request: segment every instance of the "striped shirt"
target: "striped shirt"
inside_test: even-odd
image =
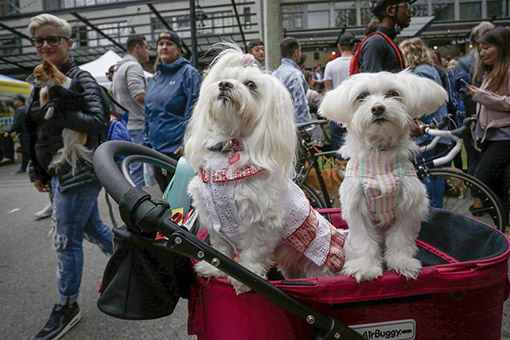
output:
[[[358,178],[362,187],[367,201],[368,209],[373,224],[377,227],[387,227],[393,223],[395,216],[396,207],[398,203],[397,199],[401,188],[404,176],[417,176],[413,164],[408,160],[398,160],[396,159],[392,162],[383,162],[381,155],[377,155],[375,158],[359,161],[352,159],[348,162],[345,177],[349,177]]]

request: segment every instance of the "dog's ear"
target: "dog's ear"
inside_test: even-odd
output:
[[[448,101],[448,94],[442,86],[430,79],[416,75],[407,70],[394,75],[398,78],[396,80],[401,86],[401,90],[403,93],[403,97],[404,103],[411,117],[416,118],[433,113],[442,105]]]
[[[293,171],[296,152],[297,136],[294,115],[293,103],[289,92],[278,79],[270,75],[263,75],[264,85],[263,100],[260,107],[260,117],[255,128],[247,140],[248,145],[252,147],[246,148],[250,154],[250,158],[258,165],[268,170],[272,173],[280,173],[286,176],[290,176]]]
[[[321,103],[319,110],[319,115],[326,117],[331,120],[335,122],[347,124],[351,123],[352,115],[352,103],[350,99],[350,92],[352,83],[352,79],[347,79],[339,86],[335,89],[327,93]]]
[[[50,62],[46,60],[43,60],[42,65],[44,73],[49,74],[50,74],[53,67],[53,64]]]

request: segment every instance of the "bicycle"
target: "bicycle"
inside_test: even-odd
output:
[[[427,134],[434,137],[432,142],[420,148],[421,153],[422,152],[432,149],[438,144],[440,138],[448,138],[454,141],[454,146],[449,150],[447,154],[433,159],[415,160],[415,165],[417,172],[419,178],[424,182],[437,180],[445,182],[445,190],[442,201],[442,208],[446,210],[457,212],[472,217],[476,218],[494,226],[503,232],[503,210],[502,205],[499,199],[488,186],[473,176],[465,173],[461,170],[453,170],[453,168],[437,168],[438,166],[450,164],[457,154],[461,151],[462,145],[462,135],[467,127],[477,118],[466,118],[462,126],[454,130],[442,130],[432,126],[422,126],[423,131]],[[473,194],[480,198],[484,204],[482,209],[472,209],[473,198]]]
[[[326,159],[327,161],[336,154],[336,150],[322,152],[316,147],[311,139],[309,132],[312,129],[317,125],[328,123],[330,122],[326,120],[311,120],[313,121],[297,124],[298,132],[300,138],[301,154],[296,163],[296,174],[293,180],[303,190],[311,205],[314,209],[333,208],[333,199],[329,195],[320,165],[320,159]],[[320,188],[320,192],[305,182],[312,169],[314,169],[317,176]]]

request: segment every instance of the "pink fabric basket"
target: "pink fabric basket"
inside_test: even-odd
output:
[[[350,277],[342,276],[276,281],[271,282],[300,301],[324,315],[331,316],[356,330],[369,339],[469,339],[500,340],[503,304],[509,295],[508,262],[510,255],[510,242],[506,236],[490,226],[476,220],[441,210],[433,210],[428,222],[423,224],[418,243],[420,250],[417,256],[424,266],[418,280],[407,280],[393,272],[385,272],[383,276],[374,281],[358,283]],[[252,340],[271,339],[311,339],[313,330],[311,326],[287,311],[275,305],[264,296],[251,292],[237,296],[227,279],[205,279],[197,277],[190,291],[188,331],[203,340],[234,339]],[[347,227],[338,209],[329,209],[320,212],[329,215],[336,227]]]

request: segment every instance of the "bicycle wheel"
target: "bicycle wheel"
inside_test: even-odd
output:
[[[445,188],[442,201],[443,209],[452,211],[472,217],[494,226],[503,232],[503,211],[501,203],[498,197],[482,182],[476,178],[467,174],[446,169],[429,169],[422,178],[422,181],[443,181]],[[480,209],[473,213],[469,209],[473,202],[472,192],[477,192],[483,203],[483,209]]]
[[[311,205],[313,209],[322,209],[327,208],[327,206],[322,197],[318,194],[316,192],[313,188],[308,185],[304,183],[301,186],[301,188],[305,194]]]

